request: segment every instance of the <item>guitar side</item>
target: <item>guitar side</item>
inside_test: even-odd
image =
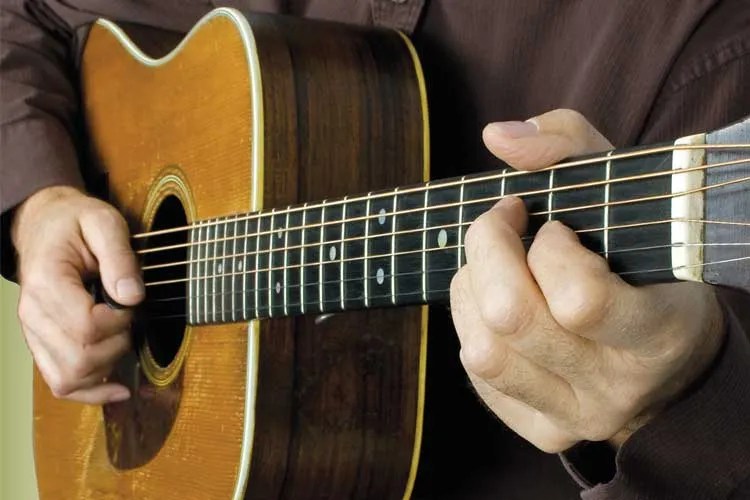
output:
[[[101,409],[55,400],[36,372],[34,394],[36,468],[41,498],[398,498],[410,495],[419,455],[426,355],[426,307],[350,312],[329,317],[306,317],[184,328],[177,333],[149,324],[138,355],[123,360],[115,374],[136,394],[130,402]],[[134,233],[152,230],[164,215],[165,200],[183,209],[186,222],[421,181],[427,174],[426,107],[417,60],[401,35],[279,18],[244,16],[228,8],[210,13],[173,52],[159,60],[146,58],[113,24],[102,22],[92,28],[84,55],[82,73],[84,103],[94,162],[106,169],[110,201],[124,213]],[[162,347],[160,336],[176,340],[172,349]]]

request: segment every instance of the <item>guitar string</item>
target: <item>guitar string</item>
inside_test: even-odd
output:
[[[468,179],[464,177],[434,185],[422,185],[399,189],[397,193],[401,195],[424,192],[426,190],[456,186],[520,176],[532,175],[536,173],[554,170],[561,170],[574,167],[618,160],[635,158],[668,152],[691,150],[738,150],[750,149],[750,144],[730,144],[720,145],[703,144],[701,145],[678,145],[657,147],[626,153],[607,155],[562,163],[534,171],[514,171],[506,172],[507,168],[499,173],[473,176]],[[329,202],[325,200],[314,204],[302,205],[280,209],[276,213],[281,215],[313,208],[331,207],[340,204],[366,200],[391,197],[395,191],[387,191],[379,193],[370,193],[347,199],[334,200]],[[210,219],[183,226],[133,234],[131,239],[141,239],[151,236],[160,235],[220,224]],[[246,214],[238,220],[244,221],[259,218],[269,214],[258,212],[259,213]],[[667,173],[675,173],[675,170],[668,170]]]
[[[272,228],[244,235],[236,235],[208,240],[201,243],[214,243],[233,240],[251,236],[257,237],[275,234],[279,232],[318,228],[345,223],[349,224],[364,221],[386,217],[404,215],[415,213],[425,213],[452,208],[496,201],[505,196],[493,196],[479,199],[448,203],[433,206],[382,212],[349,218],[344,218],[284,228]],[[671,169],[621,178],[575,184],[508,194],[513,196],[520,197],[538,196],[567,190],[582,189],[607,185],[620,182],[627,182],[663,176],[681,174],[723,167],[735,166],[745,163],[749,163],[750,159],[741,159],[704,165],[675,171]],[[187,242],[135,250],[137,255],[142,255],[188,247],[192,244]],[[207,227],[226,227],[230,224],[235,224],[252,218],[238,214],[234,217],[228,216]],[[270,221],[271,216],[284,215],[290,212],[291,207],[285,210],[274,211],[273,213],[256,213],[259,219],[263,217]],[[595,208],[591,206],[580,206],[564,209],[567,211],[584,210]],[[198,223],[190,229],[200,229],[208,226]],[[556,211],[550,212],[537,212],[529,215],[547,215]],[[664,197],[691,194],[688,192],[676,194],[664,195]],[[432,185],[431,190],[442,189],[442,185]],[[621,204],[625,204],[629,200],[621,200]],[[400,190],[397,195],[403,195]]]
[[[646,274],[658,272],[671,272],[680,269],[699,267],[705,267],[741,261],[750,260],[750,256],[741,257],[698,264],[675,267],[656,268],[639,271],[635,271],[623,273],[620,275],[633,274]],[[320,301],[312,301],[303,303],[287,304],[287,307],[317,306],[330,303],[337,304],[341,304],[341,298],[333,298]],[[175,314],[173,315],[160,315],[149,317],[149,321],[159,320],[185,318],[188,314]],[[263,309],[267,309],[271,314],[264,316],[256,314],[255,318],[247,318],[250,319],[255,319],[279,317],[284,317],[283,313],[275,317],[272,310],[274,307],[281,308],[281,306],[266,305]],[[231,314],[243,311],[235,308],[230,310],[212,311],[212,316]],[[442,294],[451,292],[449,288],[430,290],[428,294]],[[399,297],[414,295],[423,295],[423,290],[418,291],[399,293]],[[371,296],[370,299],[391,299],[392,294]],[[214,320],[209,323],[197,323],[200,324],[217,324],[221,322]],[[347,309],[343,309],[335,312],[343,312]],[[325,313],[324,309],[317,313]],[[244,320],[237,320],[236,322],[246,321]],[[352,310],[356,310],[360,308],[353,308]],[[427,271],[428,274],[434,271]]]
[[[282,271],[286,268],[287,270],[291,268],[297,269],[301,267],[305,269],[312,268],[327,264],[336,265],[342,264],[340,259],[324,261],[320,260],[292,266],[271,267],[270,261],[268,268],[249,270],[237,271],[226,273],[167,280],[145,283],[147,287],[159,286],[187,282],[194,280],[203,280],[221,278],[229,276],[243,276],[266,272]],[[368,256],[368,260],[379,258],[385,259],[397,256],[419,254],[444,250],[463,248],[463,244],[441,247],[432,247],[399,252],[392,252],[384,254],[372,255]],[[674,220],[667,219],[656,221],[649,221],[627,224],[619,226],[609,226],[608,230],[624,229],[669,223],[674,222]],[[364,261],[364,257],[352,257],[344,260],[346,262]],[[602,231],[606,228],[579,230],[575,232],[589,232]],[[729,224],[749,227],[750,223],[729,223]],[[696,223],[714,223],[711,221],[691,220]],[[728,222],[720,222],[724,225]],[[681,219],[676,222],[683,222]]]
[[[625,203],[633,203],[649,201],[654,201],[701,192],[743,182],[750,181],[750,176],[685,191],[678,194],[660,195],[615,201],[611,202],[586,206],[586,209],[598,208],[602,206],[606,206],[617,205]],[[226,258],[226,257],[213,256],[195,260],[179,261],[174,265],[183,265],[189,263],[196,263],[214,261]],[[252,256],[258,254],[269,255],[273,252],[282,252],[287,248],[283,246],[272,250],[268,249],[259,250],[242,254],[244,256]],[[528,215],[532,216],[555,213],[556,209],[551,211],[533,212]],[[400,232],[382,233],[389,236],[400,235]],[[322,248],[322,244],[319,243],[315,244],[309,244],[310,247],[318,247]],[[426,233],[431,228],[422,228],[421,232]],[[557,211],[571,211],[567,209],[557,209]],[[161,263],[162,267],[169,267],[165,265],[171,263]],[[491,198],[485,201],[493,201],[498,198]],[[198,246],[203,242],[197,242]],[[342,239],[337,242],[341,243]]]
[[[643,252],[673,248],[708,247],[750,247],[750,243],[681,243],[627,248],[608,251],[609,255],[626,253]],[[379,278],[377,274],[322,281],[323,286],[335,284],[368,281]],[[248,291],[241,290],[203,293],[192,298],[199,298],[243,294]],[[380,276],[385,280],[394,277],[400,278],[417,275],[422,275],[422,270],[384,274]],[[145,303],[159,303],[172,302],[189,299],[187,295],[164,298],[146,299]],[[312,286],[317,286],[321,284],[319,280],[312,283],[301,283],[284,285],[280,288],[287,290]],[[458,270],[455,266],[443,268],[431,268],[428,272],[445,272]],[[256,293],[275,289],[272,287],[247,290]],[[605,252],[594,252],[598,255],[603,256]],[[626,273],[637,273],[641,271],[630,271]]]

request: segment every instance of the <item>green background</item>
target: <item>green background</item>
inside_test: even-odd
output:
[[[17,294],[17,286],[0,278],[0,500],[33,500],[38,498],[33,463],[32,422],[32,362],[19,328],[16,316]]]

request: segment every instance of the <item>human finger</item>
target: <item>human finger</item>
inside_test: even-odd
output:
[[[589,122],[578,112],[566,109],[557,109],[532,118],[524,122],[497,122],[488,124],[483,131],[483,137],[486,147],[496,156],[513,167],[522,170],[533,170],[550,166],[566,158],[604,151],[612,149],[612,144]]]

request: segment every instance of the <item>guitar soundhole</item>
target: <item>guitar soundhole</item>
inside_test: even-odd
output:
[[[173,229],[185,227],[187,223],[182,204],[175,196],[167,196],[158,208],[150,232],[168,231],[149,237],[147,248],[154,251],[143,254],[144,280],[149,284],[147,297],[138,334],[144,335],[151,357],[161,369],[168,367],[177,354],[184,338],[187,288],[187,231]]]
[[[183,346],[186,328],[185,314],[187,265],[187,231],[176,230],[150,235],[147,240],[135,240],[136,250],[150,250],[141,254],[144,280],[147,285],[146,301],[137,309],[132,329],[135,348],[118,362],[109,379],[129,387],[131,398],[124,402],[105,405],[103,409],[108,455],[113,466],[119,469],[132,469],[145,465],[159,453],[172,429],[180,404],[183,383],[182,364],[185,354]],[[166,196],[158,206],[149,232],[153,233],[172,228],[181,228],[187,224],[181,201],[176,196]]]

